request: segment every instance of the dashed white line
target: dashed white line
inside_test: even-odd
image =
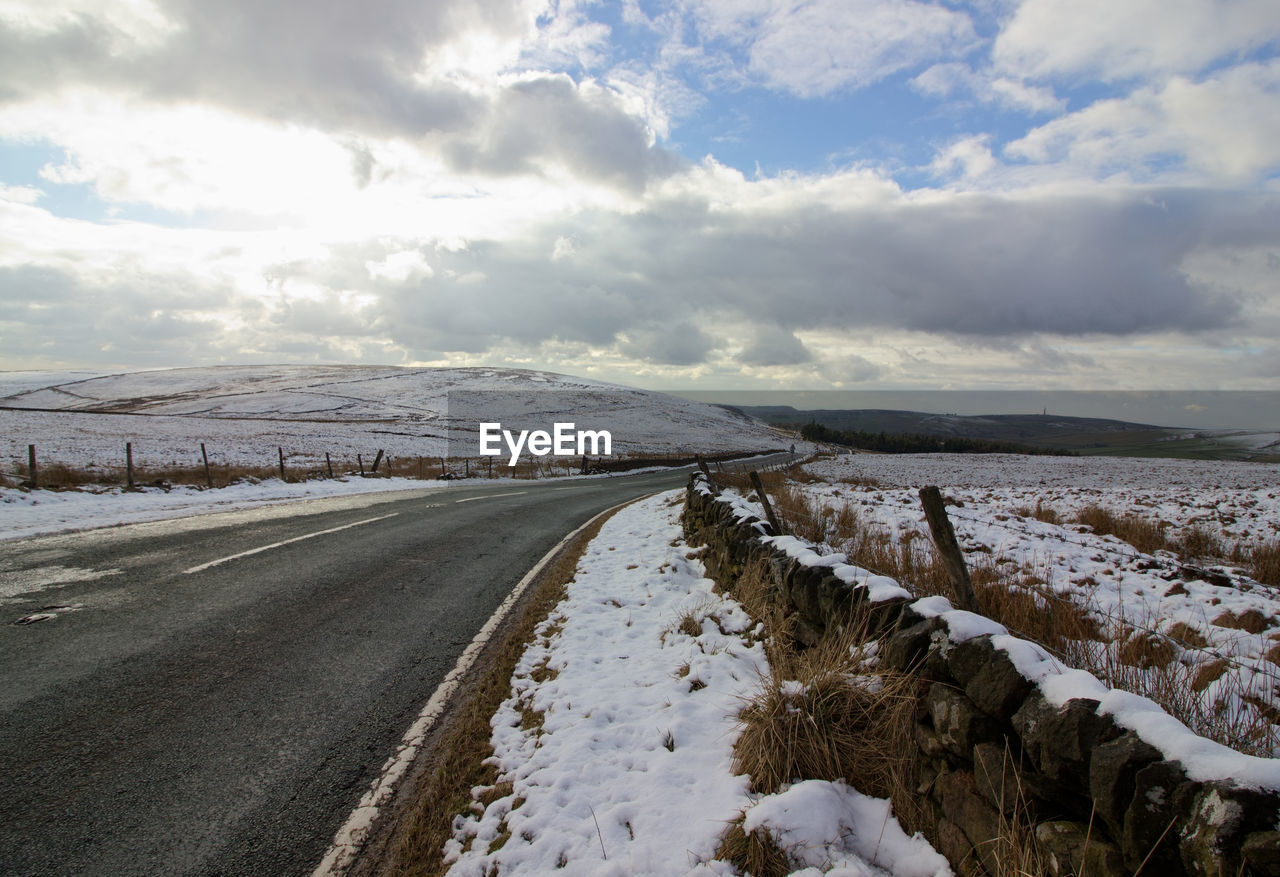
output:
[[[184,570],[182,574],[192,574],[237,559],[293,543],[323,535],[333,533],[396,516],[400,513],[392,513],[385,515],[363,520],[337,527],[315,532],[259,547],[210,561]]]
[[[513,492],[478,496],[460,499],[453,501],[456,503],[463,503],[477,500],[501,497],[523,495],[527,493],[527,491],[520,491],[516,492]]]

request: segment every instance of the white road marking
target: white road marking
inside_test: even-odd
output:
[[[527,493],[527,491],[519,491],[517,492],[513,492],[478,496],[455,500],[454,503],[463,503],[477,500],[501,497],[523,495]]]
[[[192,574],[237,559],[293,543],[359,526],[397,516],[399,512],[372,518],[337,527],[315,532],[259,547],[210,561],[184,570],[182,574]]]
[[[406,732],[398,748],[383,766],[382,771],[337,833],[324,857],[311,877],[343,877],[354,863],[369,834],[382,806],[391,800],[399,782],[408,771],[417,757],[428,734],[467,673],[476,662],[490,638],[537,576],[569,542],[597,521],[636,500],[631,499],[603,511],[567,535],[529,570],[481,629],[460,656],[455,666],[438,686],[414,722]]]

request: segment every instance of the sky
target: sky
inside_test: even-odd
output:
[[[352,363],[523,366],[653,388],[769,390],[1270,390],[1280,377],[1280,5],[1273,0],[622,0],[272,0],[0,0],[0,369],[130,369],[233,363]]]

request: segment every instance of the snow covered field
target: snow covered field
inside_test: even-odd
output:
[[[93,377],[79,374],[0,372],[0,470],[25,466],[28,445],[36,444],[40,461],[79,467],[122,467],[126,442],[132,442],[137,466],[199,466],[204,442],[213,464],[272,466],[281,446],[293,467],[322,465],[326,451],[337,458],[371,457],[380,448],[393,457],[478,456],[474,420],[497,420],[507,428],[549,429],[556,421],[575,422],[582,428],[611,430],[614,453],[761,450],[786,444],[773,429],[719,407],[652,392],[544,372],[485,368],[442,369],[344,366],[239,366],[178,369]]]
[[[1169,524],[1172,534],[1196,525],[1222,537],[1226,542],[1263,543],[1280,537],[1280,466],[1271,464],[1104,458],[1066,458],[999,455],[847,455],[812,463],[804,468],[824,481],[798,486],[822,506],[854,508],[863,524],[890,534],[895,543],[909,538],[930,544],[917,488],[933,483],[958,504],[947,509],[971,569],[981,566],[1029,579],[1040,594],[1082,607],[1108,631],[1150,632],[1172,645],[1190,683],[1199,667],[1225,660],[1224,673],[1204,685],[1201,696],[1208,718],[1220,708],[1243,723],[1279,713],[1280,684],[1280,595],[1228,564],[1189,567],[1168,550],[1145,554],[1112,536],[1097,536],[1080,524],[1047,524],[1028,515],[1040,503],[1067,519],[1091,503],[1119,513],[1132,512]],[[853,483],[873,478],[877,486]]]
[[[680,534],[681,491],[673,491],[632,505],[611,518],[586,550],[564,600],[542,624],[515,671],[512,692],[492,719],[494,756],[504,794],[478,788],[472,817],[459,819],[446,850],[454,875],[517,874],[618,875],[733,874],[729,864],[712,859],[722,831],[745,810],[747,829],[768,828],[803,864],[849,877],[950,875],[946,861],[923,840],[905,835],[883,800],[869,798],[841,783],[805,781],[774,795],[749,795],[747,777],[732,775],[731,759],[736,713],[769,671],[762,647],[752,635],[755,624],[735,601],[717,594]],[[701,625],[696,637],[680,624],[690,613]],[[526,720],[530,712],[540,715],[536,726]]]

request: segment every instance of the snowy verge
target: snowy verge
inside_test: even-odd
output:
[[[512,693],[491,719],[497,786],[473,789],[473,813],[458,819],[445,851],[453,875],[561,873],[599,875],[733,874],[732,866],[713,859],[722,832],[745,811],[775,836],[797,841],[796,858],[839,874],[950,874],[945,862],[922,841],[906,837],[886,808],[839,783],[801,783],[770,797],[750,795],[748,778],[732,772],[732,746],[738,735],[735,716],[769,672],[757,626],[735,601],[719,594],[682,536],[679,520],[682,491],[671,491],[625,508],[608,521],[584,553],[565,598],[542,623],[513,673]],[[879,868],[863,856],[879,854]]]

